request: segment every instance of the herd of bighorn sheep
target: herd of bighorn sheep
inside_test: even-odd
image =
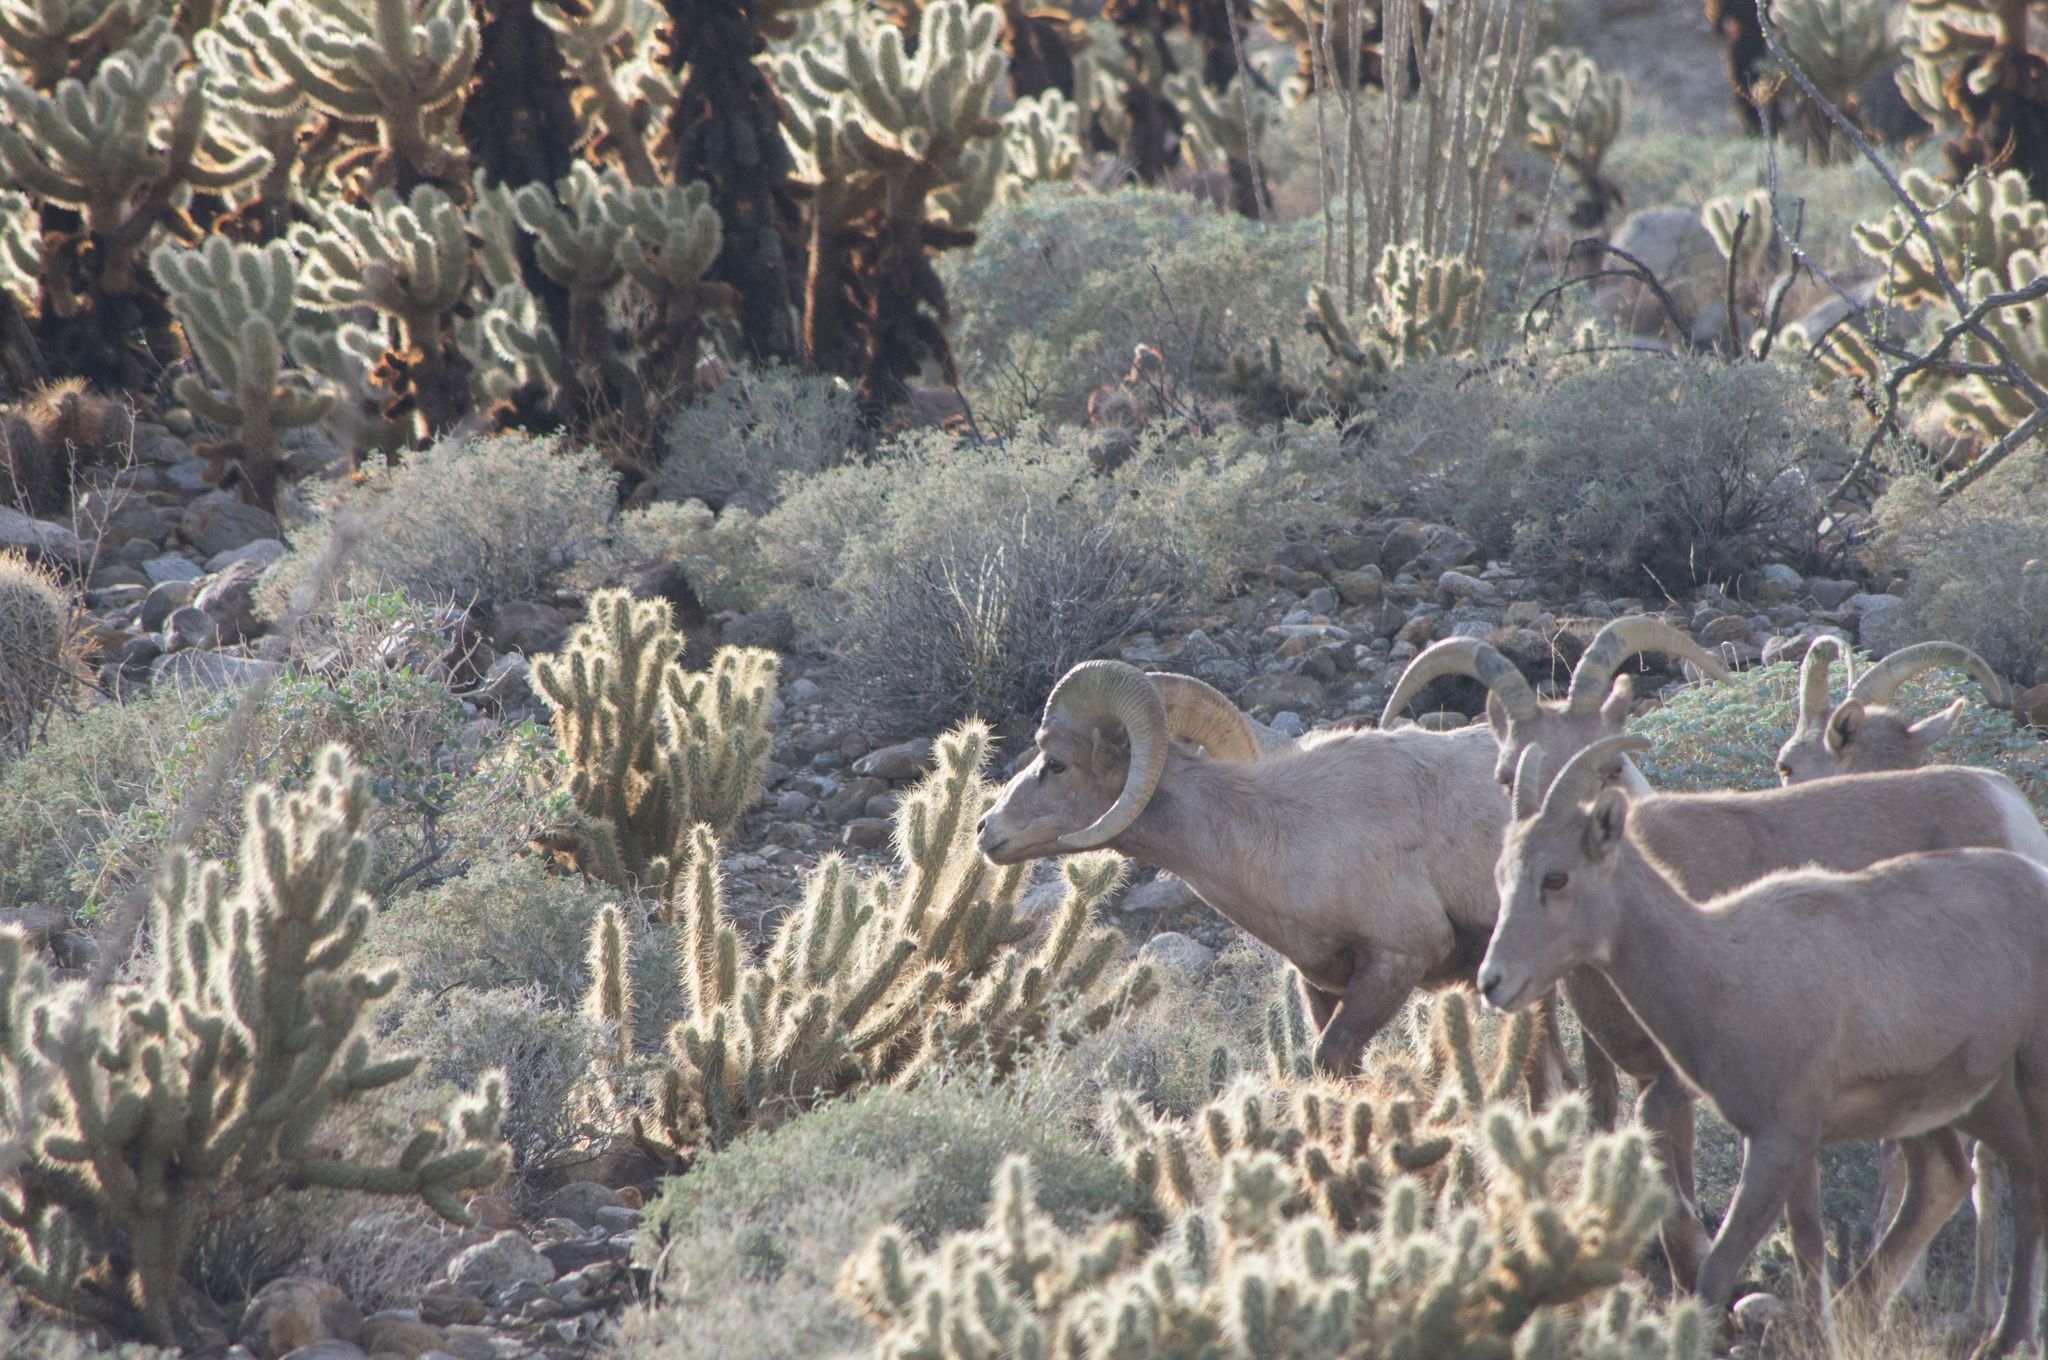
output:
[[[1977,1272],[1971,1310],[1990,1356],[2036,1341],[2048,1177],[2048,836],[2021,790],[1997,772],[1931,763],[1964,701],[1918,722],[1891,706],[1905,682],[1939,666],[1964,670],[1995,705],[2010,706],[2006,683],[1974,652],[1943,642],[1905,648],[1864,671],[1831,707],[1831,670],[1850,658],[1832,637],[1815,640],[1801,669],[1797,726],[1775,756],[1782,787],[1754,792],[1655,793],[1629,756],[1650,744],[1625,732],[1637,698],[1624,666],[1641,653],[1664,653],[1702,681],[1727,678],[1721,660],[1658,618],[1610,622],[1588,645],[1561,696],[1546,699],[1501,652],[1477,638],[1449,638],[1416,655],[1391,694],[1377,729],[1339,724],[1290,741],[1259,725],[1202,681],[1101,660],[1074,666],[1049,695],[1031,753],[980,822],[978,847],[997,864],[1104,848],[1167,871],[1294,966],[1318,1034],[1317,1067],[1345,1075],[1416,990],[1470,983],[1496,1009],[1543,1005],[1551,1021],[1528,1074],[1532,1103],[1574,1080],[1554,1018],[1559,991],[1581,1022],[1589,1106],[1603,1125],[1616,1119],[1620,1071],[1637,1083],[1637,1113],[1658,1147],[1673,1203],[1661,1237],[1674,1282],[1725,1310],[1751,1251],[1784,1212],[1807,1305],[1831,1343],[1817,1149],[1838,1140],[1890,1139],[1883,1231],[1844,1292],[1877,1314],[1913,1272],[1933,1235],[1972,1189],[1966,1139],[1976,1139]],[[1742,1139],[1742,1171],[1731,1207],[1711,1239],[1698,1213],[1693,1176],[1694,1101],[1704,1097]],[[1486,721],[1441,732],[1399,720],[1434,681],[1454,675],[1486,686]],[[1998,1203],[2007,1184],[2016,1230],[2009,1282],[1998,1304]]]

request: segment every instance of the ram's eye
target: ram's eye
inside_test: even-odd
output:
[[[1568,882],[1568,874],[1560,871],[1555,871],[1545,875],[1542,880],[1541,887],[1546,892],[1555,892],[1563,890]]]
[[[1047,758],[1041,768],[1041,775],[1058,775],[1064,773],[1067,767],[1061,762]]]

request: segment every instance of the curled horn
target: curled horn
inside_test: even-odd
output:
[[[1215,688],[1195,678],[1168,672],[1149,672],[1148,677],[1159,693],[1165,708],[1167,730],[1173,735],[1197,744],[1214,759],[1241,762],[1257,761],[1262,747],[1255,730],[1242,712]]]
[[[1996,707],[2009,708],[2013,699],[2007,682],[1978,653],[1954,643],[1930,641],[1900,649],[1869,668],[1851,686],[1848,696],[1869,705],[1889,703],[1906,681],[1927,670],[1944,666],[1952,666],[1969,674],[1982,688],[1987,698]]]
[[[1614,620],[1599,631],[1573,671],[1567,698],[1569,710],[1578,715],[1596,711],[1607,697],[1615,675],[1623,663],[1638,653],[1655,651],[1682,658],[1716,680],[1726,680],[1728,673],[1722,662],[1685,633],[1650,615],[1637,615]]]
[[[1823,723],[1831,709],[1830,694],[1830,678],[1833,665],[1838,661],[1848,664],[1848,656],[1839,639],[1830,634],[1820,634],[1811,642],[1801,664],[1799,705],[1795,730],[1809,730]]]
[[[1605,768],[1614,759],[1651,748],[1654,743],[1638,735],[1620,735],[1595,741],[1577,753],[1563,766],[1542,802],[1542,812],[1547,813],[1554,807],[1575,807],[1596,792],[1603,781]]]
[[[1542,779],[1545,759],[1541,746],[1533,743],[1524,749],[1516,767],[1512,791],[1513,818],[1517,821],[1527,820],[1539,813],[1542,803]]]
[[[1475,638],[1444,639],[1426,648],[1410,662],[1385,705],[1379,726],[1387,728],[1425,687],[1436,679],[1448,675],[1468,676],[1478,680],[1497,695],[1513,720],[1528,721],[1538,712],[1537,695],[1513,663],[1491,645]]]
[[[1122,731],[1130,742],[1127,780],[1115,804],[1088,828],[1060,837],[1057,843],[1063,850],[1093,850],[1117,836],[1139,816],[1154,793],[1164,769],[1169,743],[1166,707],[1157,687],[1144,673],[1121,661],[1099,660],[1077,664],[1057,683],[1047,701],[1043,721],[1048,724],[1057,720],[1086,733],[1108,728]]]

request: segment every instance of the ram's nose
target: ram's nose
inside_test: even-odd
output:
[[[1501,1009],[1499,995],[1504,980],[1500,971],[1496,967],[1483,972],[1477,981],[1477,988],[1482,1000],[1488,1007],[1496,1010]]]

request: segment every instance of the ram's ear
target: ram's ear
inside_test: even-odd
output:
[[[1092,730],[1089,757],[1090,772],[1099,779],[1122,775],[1129,765],[1129,748],[1127,740],[1121,732],[1096,727]]]
[[[1603,731],[1618,733],[1623,731],[1635,701],[1635,688],[1633,678],[1627,674],[1616,676],[1607,698],[1603,701],[1600,712]]]
[[[1949,734],[1965,707],[1967,700],[1960,697],[1942,710],[1908,727],[1908,735],[1917,750],[1924,753]]]
[[[1625,834],[1630,797],[1625,790],[1611,786],[1601,790],[1594,800],[1585,838],[1585,849],[1590,860],[1597,863],[1605,860],[1613,853]]]
[[[1861,700],[1850,698],[1838,705],[1829,716],[1824,735],[1825,748],[1832,754],[1838,756],[1846,752],[1860,734],[1867,715]]]
[[[1498,744],[1505,746],[1509,742],[1510,719],[1507,709],[1496,692],[1489,690],[1485,704],[1485,716]]]

